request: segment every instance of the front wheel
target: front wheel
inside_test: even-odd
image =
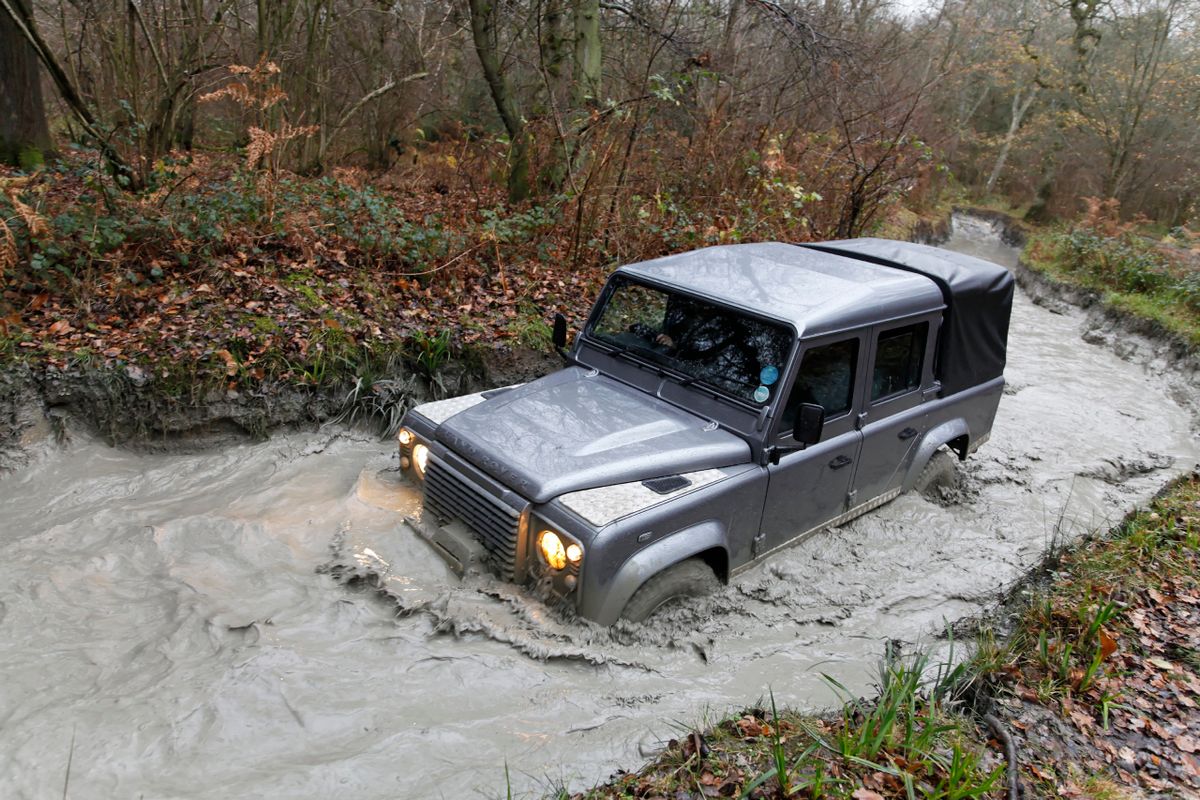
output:
[[[957,472],[956,459],[947,449],[939,449],[932,456],[917,479],[913,487],[914,491],[925,496],[938,489],[953,486],[957,479]]]
[[[718,578],[704,561],[698,558],[692,558],[674,565],[647,580],[631,597],[622,613],[622,618],[634,622],[642,622],[672,603],[680,600],[705,596],[716,591],[720,585]]]

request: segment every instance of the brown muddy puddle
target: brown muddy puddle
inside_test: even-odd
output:
[[[1053,313],[1017,296],[1005,395],[991,440],[966,467],[966,492],[946,506],[912,495],[781,554],[738,579],[723,593],[653,624],[603,630],[569,623],[510,587],[480,578],[463,585],[399,522],[418,502],[411,490],[393,480],[393,446],[346,433],[293,435],[198,455],[135,455],[80,438],[0,481],[0,797],[60,797],[70,758],[69,797],[503,797],[507,762],[516,792],[534,796],[560,781],[577,788],[601,780],[678,731],[774,693],[777,701],[812,708],[834,700],[822,672],[857,690],[868,690],[887,639],[931,646],[947,623],[977,612],[1039,559],[1058,529],[1069,535],[1109,525],[1200,456],[1188,416],[1151,375],[1080,338],[1083,315]],[[1016,255],[985,222],[959,216],[950,247],[1011,264]],[[335,581],[324,569],[333,560],[376,577],[394,600]]]

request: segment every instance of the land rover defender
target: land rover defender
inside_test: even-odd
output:
[[[1014,279],[999,265],[932,247],[874,238],[803,245],[772,243],[716,246],[621,267],[611,276],[569,353],[565,318],[556,317],[554,339],[567,362],[565,368],[530,383],[418,405],[406,414],[399,435],[401,468],[423,491],[423,511],[409,522],[458,570],[489,569],[510,582],[535,584],[599,624],[645,619],[665,604],[711,590],[780,548],[878,507],[939,473],[954,455],[964,460],[987,440],[1001,396]]]

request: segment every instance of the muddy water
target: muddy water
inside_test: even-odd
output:
[[[535,793],[560,779],[575,787],[602,779],[678,729],[773,693],[783,702],[818,708],[832,699],[823,672],[856,689],[868,689],[886,639],[931,643],[944,624],[976,611],[1038,558],[1053,538],[1109,524],[1200,455],[1187,415],[1140,369],[1080,340],[1081,315],[1052,313],[1018,296],[1007,373],[1010,384],[991,440],[967,466],[961,490],[940,502],[908,495],[843,528],[823,533],[741,577],[723,593],[652,627],[622,626],[608,632],[572,623],[500,583],[455,581],[400,522],[419,502],[410,489],[394,481],[392,447],[350,435],[299,434],[202,455],[136,456],[80,438],[0,482],[0,797],[61,796],[70,761],[69,797],[321,797],[350,794],[361,797],[503,796],[505,761],[518,791]],[[1004,263],[1016,258],[987,224],[959,217],[950,246]],[[377,581],[385,595],[333,579],[330,563]]]

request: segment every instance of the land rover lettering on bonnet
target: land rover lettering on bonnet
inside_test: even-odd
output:
[[[1000,265],[936,248],[875,238],[802,245],[775,243],[718,246],[621,267],[611,276],[569,353],[564,319],[556,319],[554,340],[568,362],[564,369],[527,384],[419,405],[406,414],[399,436],[401,467],[424,493],[423,512],[410,522],[457,571],[490,570],[507,580],[542,588],[599,624],[644,620],[664,605],[711,591],[776,550],[942,479],[987,440],[1001,396],[1014,280]]]

